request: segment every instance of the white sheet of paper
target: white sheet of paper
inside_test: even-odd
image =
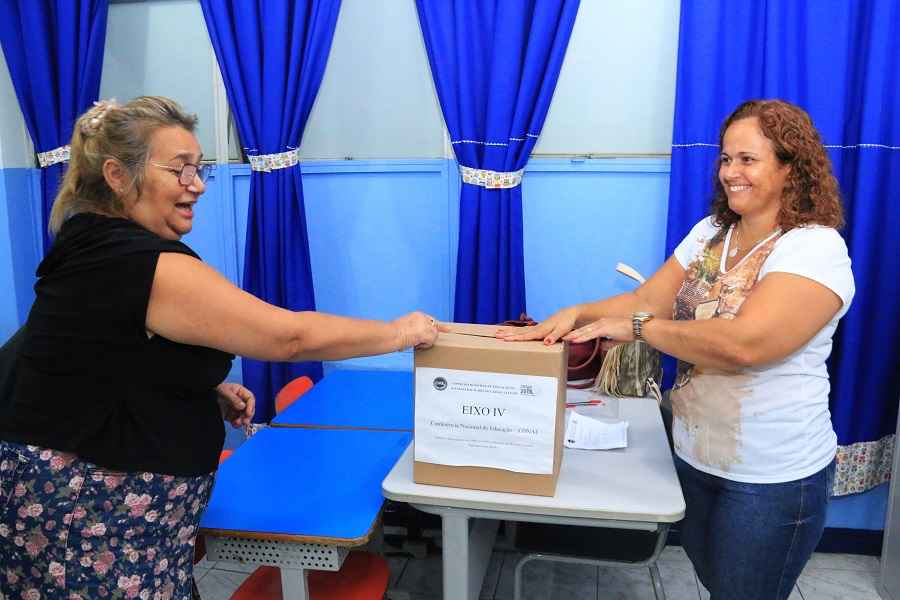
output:
[[[553,463],[558,385],[558,379],[551,377],[419,367],[415,374],[415,460],[434,464],[489,467],[525,473],[548,474],[553,473]]]
[[[564,444],[567,448],[597,450],[610,449],[627,447],[627,440],[628,422],[623,420],[612,420],[596,419],[570,410],[567,417]]]

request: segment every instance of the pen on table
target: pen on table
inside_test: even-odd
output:
[[[567,402],[566,405],[567,408],[582,406],[599,405],[604,404],[606,401],[599,399],[582,401],[571,402]]]

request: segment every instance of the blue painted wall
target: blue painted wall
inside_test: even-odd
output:
[[[452,317],[458,222],[459,178],[453,161],[441,159],[416,160],[322,161],[303,163],[304,189],[317,307],[324,312],[388,320],[413,309],[425,310],[445,320]],[[534,159],[529,163],[523,185],[527,303],[530,314],[543,319],[559,307],[633,289],[633,282],[613,271],[617,262],[626,262],[648,276],[663,262],[669,167],[668,159]],[[32,300],[33,271],[38,259],[38,228],[34,202],[36,169],[0,169],[0,288],[9,292],[0,295],[0,335],[7,336],[24,320]],[[250,171],[248,165],[217,166],[196,209],[195,228],[184,240],[209,263],[238,285],[242,274]],[[879,530],[884,525],[887,485],[863,494],[835,499],[829,509],[828,526]],[[343,368],[412,369],[412,354],[404,352],[325,364],[326,371]],[[236,360],[230,379],[240,381],[240,360]]]
[[[322,311],[368,318],[389,319],[418,308],[448,320],[452,318],[457,243],[459,178],[453,161],[441,159],[416,160],[320,161],[303,163],[305,198],[317,308]],[[663,261],[666,203],[668,188],[668,161],[663,159],[537,159],[530,162],[524,184],[525,252],[529,313],[541,319],[563,306],[631,289],[630,281],[614,272],[616,262],[625,261],[649,276]],[[208,262],[238,284],[242,273],[249,185],[249,169],[247,164],[218,168],[198,209],[195,229],[185,240]],[[336,366],[366,368],[411,368],[411,354],[401,353],[380,357],[369,357],[326,366],[326,370]]]
[[[25,320],[34,298],[33,286],[35,269],[41,255],[41,243],[39,216],[38,172],[34,169],[12,168],[0,170],[0,291],[0,341],[7,339]]]
[[[561,307],[612,295],[633,289],[636,282],[615,272],[617,262],[626,262],[648,277],[664,262],[664,250],[670,161],[666,159],[549,159],[533,160],[529,163],[523,186],[523,201],[527,305],[529,313],[538,320],[545,318]]]

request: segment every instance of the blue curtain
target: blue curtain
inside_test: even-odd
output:
[[[75,120],[98,98],[106,32],[108,0],[1,0],[0,5],[0,40],[18,101],[28,130],[37,153],[48,152],[69,144]],[[47,229],[50,211],[64,171],[64,163],[59,162],[41,170],[43,248],[46,254],[51,242]]]
[[[239,134],[249,156],[278,155],[276,162],[298,147],[324,72],[340,7],[340,0],[201,0],[202,9],[222,74]],[[296,164],[286,168],[275,168],[269,172],[251,171],[251,178],[243,286],[245,290],[270,303],[295,311],[312,311],[315,307],[300,167]],[[321,363],[267,363],[244,358],[243,363],[243,382],[257,395],[256,421],[268,421],[274,414],[274,397],[281,387],[295,377],[307,375],[318,381],[322,374]]]
[[[863,491],[886,480],[889,475],[900,384],[900,315],[896,305],[900,290],[900,195],[896,191],[900,168],[900,4],[894,0],[868,0],[864,2],[831,2],[784,0],[755,3],[723,2],[716,0],[682,0],[667,239],[668,255],[698,219],[709,213],[720,123],[742,101],[755,98],[783,98],[806,109],[824,138],[843,196],[847,226],[842,232],[849,247],[857,290],[853,304],[838,330],[830,362],[832,418],[840,443],[837,494]]]
[[[506,174],[523,169],[542,128],[556,84],[580,0],[416,0],[418,14],[436,89],[458,163],[462,166]],[[521,185],[505,189],[491,189],[463,182],[460,198],[460,223],[454,319],[460,322],[497,323],[525,312],[522,205]]]

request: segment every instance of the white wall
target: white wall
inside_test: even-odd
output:
[[[320,90],[301,145],[301,155],[305,158],[435,158],[444,156],[444,127],[413,0],[385,0],[379,3],[368,0],[343,0],[330,55]]]
[[[582,0],[548,118],[534,154],[598,154],[603,155],[670,154],[675,82],[679,12],[679,0],[635,0],[625,3]],[[389,0],[376,4],[366,0],[344,0],[326,73],[301,149],[304,158],[387,158],[444,156],[444,124],[433,85],[413,0]]]
[[[206,158],[215,158],[213,94],[213,69],[216,63],[199,2],[195,0],[150,0],[117,2],[111,3],[109,8],[106,43],[100,89],[100,98],[115,98],[122,103],[138,95],[163,95],[175,99],[188,111],[198,114],[200,118],[197,134]]]
[[[679,0],[633,0],[627,3],[583,0],[542,136],[535,149],[535,155],[605,155],[668,154],[670,150],[674,96]],[[434,88],[413,0],[343,0],[327,69],[300,148],[304,159],[358,159],[429,158],[450,156],[442,118]],[[141,93],[170,95],[200,116],[199,138],[208,158],[214,157],[214,77],[215,60],[197,0],[121,0],[111,4],[101,95],[125,100]]]
[[[679,14],[679,0],[630,0],[626,2],[611,2],[596,0],[582,0],[555,92],[543,131],[533,154],[669,154],[673,123]]]
[[[3,53],[0,51],[0,168],[25,168],[33,166],[34,161],[31,143],[26,130],[24,120],[15,93]]]

